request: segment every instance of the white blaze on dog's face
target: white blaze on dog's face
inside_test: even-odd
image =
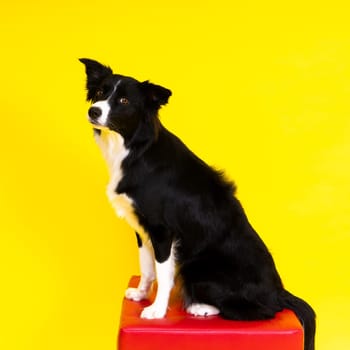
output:
[[[96,129],[101,129],[107,127],[107,123],[109,114],[110,114],[111,106],[109,102],[109,100],[113,95],[117,89],[122,80],[118,80],[113,89],[113,93],[104,100],[98,101],[92,104],[92,105],[88,111],[88,117],[89,121],[93,124]],[[104,94],[103,95],[103,90],[98,90],[95,94],[96,99],[97,98],[102,98]]]

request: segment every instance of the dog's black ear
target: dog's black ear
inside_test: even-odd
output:
[[[95,94],[97,88],[104,79],[109,76],[113,74],[112,69],[94,60],[83,58],[78,60],[83,63],[85,67],[87,77],[87,81],[86,86],[88,91],[87,100],[92,100]]]
[[[141,90],[142,90],[151,106],[158,108],[162,105],[163,105],[167,104],[169,97],[173,94],[170,90],[158,85],[153,84],[148,81],[146,81],[141,83]]]

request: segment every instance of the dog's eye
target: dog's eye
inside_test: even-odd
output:
[[[119,99],[119,102],[124,105],[128,105],[129,104],[129,100],[127,98],[123,97]]]
[[[96,91],[95,96],[97,98],[101,98],[103,95],[103,91],[99,89],[99,90]]]

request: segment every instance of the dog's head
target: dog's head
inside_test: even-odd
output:
[[[85,65],[87,77],[87,100],[93,102],[88,111],[88,118],[95,129],[107,129],[118,133],[123,136],[127,142],[131,142],[134,138],[136,134],[143,139],[148,136],[142,134],[155,132],[159,123],[157,117],[159,108],[168,102],[168,100],[171,95],[171,91],[163,87],[147,82],[140,82],[130,77],[114,74],[112,70],[96,61],[88,59],[79,59]]]

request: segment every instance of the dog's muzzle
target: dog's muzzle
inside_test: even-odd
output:
[[[88,111],[88,115],[90,119],[91,122],[97,122],[97,120],[102,114],[102,110],[98,107],[91,107]]]
[[[107,123],[108,117],[110,111],[110,107],[108,103],[108,101],[98,101],[91,106],[88,111],[88,118],[91,123],[95,126],[105,127]]]

